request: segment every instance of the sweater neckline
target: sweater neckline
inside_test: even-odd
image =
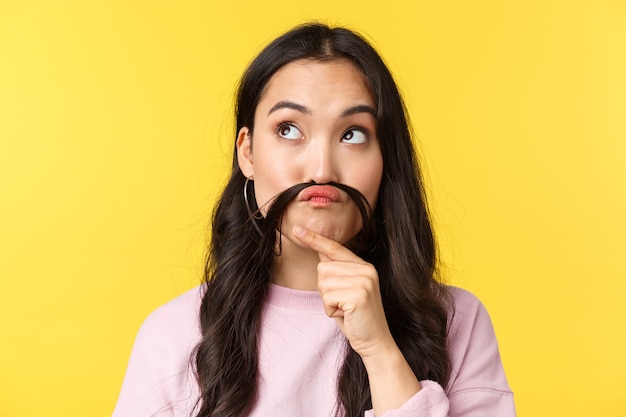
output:
[[[266,302],[269,305],[309,312],[324,312],[324,308],[323,303],[317,291],[296,290],[271,283],[269,289]]]

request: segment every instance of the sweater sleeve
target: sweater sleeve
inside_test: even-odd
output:
[[[450,402],[450,417],[515,417],[516,413],[513,395],[506,379],[492,322],[484,306],[473,294],[458,288],[452,288],[451,291],[455,300],[455,310],[450,328],[449,341],[449,348],[452,365],[452,370],[448,387],[448,395]]]
[[[157,309],[142,324],[135,341],[117,404],[112,417],[171,417],[186,416],[198,397],[196,384],[190,362],[190,354],[198,339],[195,296],[191,293],[187,293]]]
[[[431,381],[420,381],[422,389],[398,409],[389,411],[380,417],[515,417],[516,413],[512,394],[505,376],[493,327],[489,315],[480,301],[469,292],[456,288],[451,288],[455,307],[448,338],[448,346],[451,362],[451,375],[446,392],[438,383]],[[368,410],[363,417],[374,417],[373,410]]]

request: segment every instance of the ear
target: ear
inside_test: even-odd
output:
[[[254,175],[254,170],[252,150],[252,139],[250,131],[247,127],[242,127],[238,133],[236,144],[238,165],[244,176],[252,179]]]

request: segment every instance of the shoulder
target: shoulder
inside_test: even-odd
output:
[[[474,295],[468,291],[459,288],[449,287],[449,292],[454,300],[451,315],[448,338],[448,347],[451,363],[450,379],[446,390],[450,401],[450,415],[476,416],[493,415],[511,417],[515,416],[514,398],[505,375],[493,326],[484,304]]]
[[[496,339],[490,317],[484,305],[479,298],[467,290],[456,287],[448,287],[448,291],[452,299],[452,305],[450,309],[450,320],[449,337],[453,345],[457,342],[464,342],[467,338],[486,337]]]
[[[204,291],[203,290],[204,286],[196,286],[157,308],[146,318],[146,323],[157,322],[169,322],[181,318],[187,318],[191,314],[196,315],[199,309]]]
[[[448,348],[452,364],[452,370],[448,390],[452,393],[470,389],[483,389],[506,392],[510,391],[503,369],[497,340],[490,316],[482,302],[474,295],[466,290],[454,287],[448,287],[453,300],[448,339]]]
[[[201,336],[198,314],[202,296],[202,287],[196,287],[179,296],[155,310],[146,318],[137,334],[116,408],[113,417],[129,417],[165,415],[180,415],[172,410],[191,409],[197,396],[193,373],[190,364],[191,353]]]
[[[458,353],[458,349],[465,349],[471,340],[474,344],[478,341],[487,341],[495,343],[495,334],[490,317],[484,305],[475,295],[468,291],[457,287],[448,287],[448,291],[452,299],[452,305],[450,309],[448,344],[452,354]]]
[[[137,337],[137,341],[145,342],[151,345],[157,344],[158,345],[171,343],[180,346],[180,341],[187,339],[194,338],[200,334],[199,321],[198,315],[203,293],[202,286],[198,286],[189,290],[154,310],[144,321],[140,329]]]
[[[484,305],[482,303],[479,298],[469,291],[461,288],[452,286],[448,286],[447,288],[450,295],[451,295],[454,302],[454,309],[458,311],[469,312],[474,312],[478,310],[484,309]]]
[[[448,337],[448,347],[451,363],[450,379],[446,389],[450,402],[450,415],[465,415],[469,416],[482,415],[515,416],[515,408],[512,394],[505,375],[492,322],[482,302],[470,292],[456,287],[448,287],[453,300]]]

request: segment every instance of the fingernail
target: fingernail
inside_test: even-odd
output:
[[[294,234],[298,236],[303,237],[307,234],[306,233],[305,229],[299,226],[294,226],[293,230]]]

